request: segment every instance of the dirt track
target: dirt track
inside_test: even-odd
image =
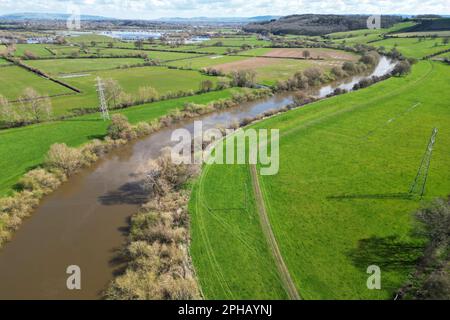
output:
[[[276,263],[278,271],[284,287],[289,296],[293,300],[302,300],[293,281],[285,264],[277,243],[273,232],[270,223],[264,203],[264,202],[258,179],[256,165],[250,165],[252,183],[254,191],[257,208],[263,232],[269,245],[271,251]]]

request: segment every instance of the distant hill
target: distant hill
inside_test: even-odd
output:
[[[193,24],[244,24],[262,22],[280,18],[280,16],[257,16],[253,17],[197,17],[189,18],[173,17],[154,19],[153,21],[159,22]],[[15,13],[13,14],[0,15],[0,20],[7,21],[29,21],[33,20],[58,21],[67,20],[70,16],[69,14],[53,13]],[[81,15],[81,20],[86,21],[128,21],[128,19],[119,19],[90,15]]]
[[[349,31],[359,29],[367,28],[367,19],[370,15],[329,15],[307,14],[301,15],[294,15],[283,17],[277,20],[274,20],[248,24],[244,28],[245,31],[263,33],[269,32],[275,34],[291,34],[314,35],[322,35],[337,32]],[[382,23],[383,27],[389,27],[403,20],[402,16],[382,16]]]
[[[269,21],[280,18],[280,16],[257,16],[253,17],[197,17],[189,18],[173,17],[161,18],[156,21],[174,23],[197,24],[241,24],[256,23],[260,22]]]
[[[12,14],[0,15],[0,20],[13,21],[41,20],[53,20],[58,21],[67,20],[70,16],[69,14],[51,13],[16,13]],[[108,18],[100,16],[86,15],[81,15],[79,19],[86,21],[99,21],[116,20],[113,18]]]
[[[397,31],[400,32],[411,32],[432,31],[443,31],[450,30],[450,18],[428,19],[430,18],[422,18],[420,19],[415,19],[418,23],[413,26]]]

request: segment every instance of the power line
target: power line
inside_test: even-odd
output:
[[[102,117],[104,121],[109,120],[110,118],[108,109],[104,93],[104,88],[102,80],[100,77],[97,77],[97,91],[100,102],[100,112],[102,113]]]
[[[429,169],[434,145],[438,131],[438,129],[434,127],[428,144],[421,163],[414,181],[410,189],[410,194],[417,194],[423,197],[428,176]]]

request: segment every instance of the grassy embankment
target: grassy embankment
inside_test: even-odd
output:
[[[412,74],[399,78],[393,78],[363,90],[321,101],[256,124],[256,128],[280,128],[280,171],[278,175],[260,177],[272,227],[288,268],[301,296],[307,299],[388,299],[405,281],[421,251],[422,241],[411,236],[413,220],[411,213],[421,204],[418,198],[410,199],[407,194],[416,174],[433,127],[439,128],[428,178],[425,200],[448,195],[450,188],[450,161],[447,155],[450,151],[450,113],[448,106],[450,88],[448,65],[425,61],[414,66]],[[206,298],[284,297],[274,274],[274,265],[263,240],[254,209],[252,191],[246,168],[241,166],[213,165],[205,168],[191,201],[192,225],[192,255]],[[382,270],[382,289],[373,291],[366,288],[367,266],[378,264]],[[231,207],[240,207],[241,211],[233,211]]]

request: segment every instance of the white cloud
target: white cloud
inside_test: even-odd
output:
[[[164,16],[178,16],[182,17],[205,16],[246,16],[269,15],[285,15],[297,13],[345,13],[388,14],[392,13],[413,14],[433,13],[440,14],[450,14],[450,2],[446,0],[404,0],[400,1],[390,0],[336,0],[332,1],[318,0],[188,0],[74,0],[70,1],[62,0],[0,0],[0,14],[15,12],[66,12],[67,5],[71,3],[79,6],[82,14],[90,14],[117,17],[149,19]]]

